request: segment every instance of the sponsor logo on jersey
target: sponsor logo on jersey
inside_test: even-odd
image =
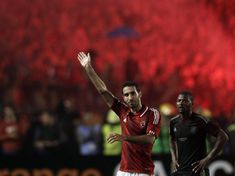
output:
[[[140,123],[140,127],[143,128],[145,127],[146,123],[147,122],[143,121],[141,122]]]
[[[175,126],[173,130],[175,133],[177,130]]]
[[[155,135],[155,132],[151,130],[148,132],[148,134]]]
[[[177,139],[182,142],[186,141],[187,139],[187,137],[184,137]]]

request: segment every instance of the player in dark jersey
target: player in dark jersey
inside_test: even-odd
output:
[[[179,114],[170,120],[170,137],[171,151],[173,170],[172,176],[206,176],[210,174],[207,168],[206,168],[208,163],[218,154],[223,147],[228,138],[227,134],[217,125],[209,121],[203,116],[192,111],[193,103],[193,95],[189,92],[181,92],[178,96],[176,104]],[[214,146],[211,151],[207,155],[206,146],[206,135],[208,134],[216,137],[216,142]]]
[[[88,76],[108,106],[119,116],[122,130],[122,134],[115,133],[110,135],[107,140],[108,143],[118,142],[122,142],[122,153],[121,158],[120,169],[117,174],[117,176],[153,176],[154,166],[151,156],[152,152],[152,147],[155,140],[159,134],[160,130],[160,121],[161,119],[159,111],[156,109],[147,107],[141,103],[141,97],[142,95],[138,85],[133,82],[127,82],[123,84],[122,90],[123,98],[124,102],[119,101],[107,88],[103,81],[99,77],[96,73],[91,65],[90,57],[89,53],[87,54],[80,52],[78,55],[78,59],[85,70]]]

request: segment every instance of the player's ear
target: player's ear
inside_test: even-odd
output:
[[[142,96],[142,92],[140,90],[139,95],[140,99]]]

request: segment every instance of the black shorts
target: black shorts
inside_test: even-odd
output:
[[[203,170],[202,172],[196,173],[192,171],[177,171],[173,173],[171,173],[171,176],[209,176],[209,170],[207,169]]]

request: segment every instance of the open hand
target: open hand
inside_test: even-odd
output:
[[[122,135],[116,133],[112,133],[112,135],[111,133],[107,139],[107,142],[112,144],[113,143],[119,141],[121,142],[124,141],[125,137]]]
[[[207,164],[209,163],[209,159],[207,158],[205,158],[203,159],[193,163],[192,166],[193,166],[193,170],[195,173],[199,172],[204,169]]]
[[[86,54],[83,52],[79,52],[77,58],[83,67],[85,67],[90,64],[91,60],[90,55],[90,53]]]
[[[172,162],[171,164],[173,165],[171,165],[172,169],[173,172],[177,171],[177,169],[179,166],[178,162],[175,157],[173,157]]]

